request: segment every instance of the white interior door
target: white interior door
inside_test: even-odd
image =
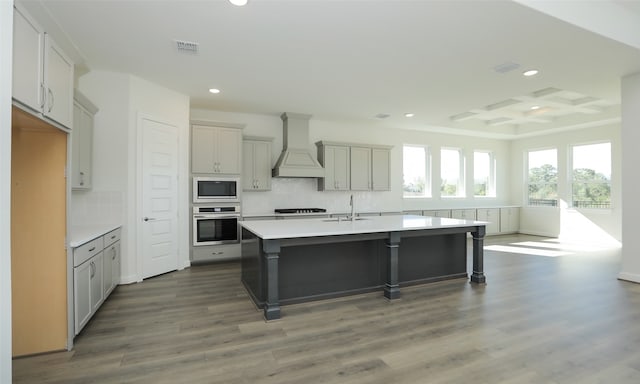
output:
[[[144,117],[140,119],[142,132],[142,203],[142,250],[143,256],[142,277],[146,278],[178,269],[178,130],[176,126]]]

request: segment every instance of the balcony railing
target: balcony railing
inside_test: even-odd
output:
[[[528,206],[546,206],[555,207],[559,204],[557,199],[531,199],[530,197]]]
[[[574,200],[573,203],[573,207],[576,208],[597,208],[604,209],[611,208],[611,203],[608,201],[604,202],[582,201],[578,201]]]

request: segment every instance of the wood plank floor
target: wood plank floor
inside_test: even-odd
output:
[[[384,300],[382,292],[283,307],[281,320],[265,323],[239,281],[239,263],[199,266],[153,278],[138,284],[119,286],[76,340],[75,350],[13,360],[14,383],[455,383],[640,383],[640,285],[617,280],[621,250],[563,243],[550,239],[519,235],[487,238],[485,256],[486,286],[473,285],[462,279],[402,289],[402,299],[392,302]]]

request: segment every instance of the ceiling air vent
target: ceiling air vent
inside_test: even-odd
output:
[[[186,53],[191,54],[197,54],[199,49],[199,43],[185,41],[179,40],[173,40],[175,41],[178,52]]]

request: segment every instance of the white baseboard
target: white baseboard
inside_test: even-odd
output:
[[[632,282],[636,283],[640,283],[640,274],[636,274],[623,272],[618,273],[618,279]]]
[[[558,236],[558,234],[541,232],[542,231],[535,231],[523,229],[521,229],[517,232],[520,234],[530,235],[537,236],[548,237],[552,237],[554,238]]]

